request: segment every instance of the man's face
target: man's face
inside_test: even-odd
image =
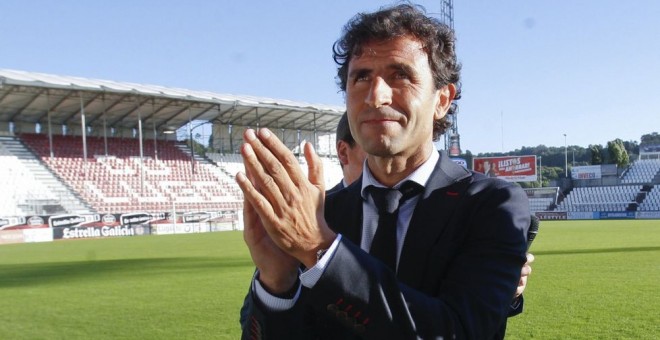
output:
[[[361,56],[352,58],[349,64],[346,94],[348,116],[353,137],[366,153],[381,157],[400,156],[408,157],[421,154],[432,141],[433,121],[442,118],[446,113],[455,92],[453,84],[439,89],[435,88],[427,55],[420,42],[409,36],[404,36],[389,40],[372,42],[363,45],[363,52]]]

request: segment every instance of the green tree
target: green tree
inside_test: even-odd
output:
[[[624,147],[627,152],[629,159],[636,159],[639,154],[639,148],[640,150],[639,144],[635,141],[624,141],[623,144]]]
[[[595,144],[597,145],[589,145],[589,149],[591,156],[591,164],[594,165],[598,165],[603,163],[602,152],[602,147],[603,146]]]
[[[653,133],[642,135],[640,140],[641,140],[640,144],[642,145],[653,144],[660,144],[660,134],[657,133],[659,132],[653,132]]]
[[[623,142],[621,139],[615,139],[615,140],[608,142],[608,151],[610,158],[611,163],[617,164],[617,166],[623,168],[629,166],[629,158]]]

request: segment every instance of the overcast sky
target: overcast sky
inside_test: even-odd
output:
[[[66,1],[3,0],[0,4],[0,68],[167,86],[224,93],[259,96],[333,105],[344,105],[344,100],[335,83],[335,66],[330,49],[346,21],[359,11],[372,11],[389,2],[343,0],[321,1],[184,1]],[[635,1],[591,0],[580,1],[477,0],[455,1],[454,24],[458,38],[458,56],[463,65],[462,81],[463,97],[459,102],[458,123],[462,149],[475,153],[508,151],[525,146],[564,146],[564,134],[569,145],[605,144],[615,138],[638,141],[643,133],[660,132],[660,1],[647,0]],[[418,1],[431,13],[440,13],[438,1]]]

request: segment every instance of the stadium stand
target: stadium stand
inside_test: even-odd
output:
[[[646,195],[644,199],[639,206],[639,211],[660,211],[660,187],[656,186],[651,188]]]
[[[529,198],[530,210],[531,212],[546,211],[550,210],[551,205],[555,202],[552,198]]]
[[[579,212],[600,211],[629,211],[634,210],[638,203],[635,200],[642,187],[639,185],[619,185],[617,186],[587,187],[582,187],[574,188],[557,207],[557,211],[575,211]]]
[[[225,172],[229,177],[234,178],[235,174],[241,171],[244,171],[244,167],[241,156],[238,154],[229,154],[211,153],[207,153],[206,156],[211,160]]]
[[[244,171],[244,167],[241,156],[237,154],[230,154],[208,153],[205,155],[214,162],[227,174],[232,177],[239,171]],[[325,183],[326,189],[331,188],[339,182],[343,177],[340,165],[336,157],[321,157],[323,164]],[[299,162],[304,173],[307,174],[307,167],[304,157],[300,157]]]
[[[1,208],[0,215],[9,216],[82,212],[112,213],[117,212],[151,212],[236,210],[242,208],[242,195],[233,176],[244,169],[241,157],[237,154],[208,153],[204,159],[196,155],[193,166],[188,146],[172,141],[145,142],[141,159],[138,140],[134,138],[111,138],[87,137],[87,159],[82,156],[83,145],[81,136],[54,136],[52,154],[47,136],[42,134],[20,134],[19,138],[0,135],[1,183],[7,188],[0,197]],[[536,188],[528,193],[530,208],[532,212],[549,211],[582,212],[597,211],[660,211],[660,190],[652,184],[660,172],[660,160],[637,160],[621,177],[621,185],[575,187],[559,202],[558,188]],[[340,166],[335,157],[322,157],[327,189],[342,179]],[[298,157],[303,173],[307,171],[304,157]]]
[[[242,195],[233,176],[244,168],[237,146],[242,142],[241,133],[246,128],[267,127],[276,132],[291,151],[297,152],[304,141],[313,141],[323,161],[327,189],[342,179],[341,169],[334,154],[334,129],[345,107],[314,104],[277,99],[241,96],[131,83],[0,69],[0,183],[5,189],[0,192],[0,216],[31,215],[148,212],[195,212],[242,209]],[[580,212],[574,216],[588,216],[584,212],[613,211],[660,211],[660,145],[641,145],[639,159],[623,172],[614,165],[603,165],[597,177],[567,179],[553,183],[553,187],[526,189],[532,212]],[[220,153],[192,156],[189,148],[175,139],[193,139],[195,129],[208,125],[212,132],[197,139],[201,141],[209,137],[208,147]],[[298,157],[303,172],[307,171],[304,157]],[[98,137],[104,133],[114,136],[106,139]],[[47,131],[53,135],[51,144],[46,135]],[[653,213],[644,216],[659,216]]]
[[[313,141],[320,154],[332,154],[334,130],[345,107],[317,104],[282,99],[228,94],[108,80],[48,74],[0,68],[0,135],[25,142],[34,160],[79,202],[80,207],[62,205],[67,214],[87,209],[91,213],[163,212],[196,212],[212,210],[237,210],[242,208],[242,194],[233,180],[234,173],[244,168],[238,156],[229,156],[224,166],[216,166],[207,158],[192,155],[187,148],[180,149],[177,139],[196,139],[208,141],[208,147],[225,154],[235,154],[242,141],[241,134],[247,128],[267,127],[275,131],[285,144],[292,150],[304,141]],[[40,212],[15,209],[17,193],[0,195],[12,212],[3,210],[2,214],[31,214]],[[60,194],[48,188],[58,201],[63,199]],[[113,136],[105,141],[101,135]],[[52,136],[52,147],[47,135]],[[213,137],[208,139],[196,136]]]
[[[9,136],[0,136],[0,184],[3,189],[0,192],[0,216],[39,215],[46,215],[59,214],[67,212],[90,213],[91,209],[69,188],[50,172],[48,168],[16,138]]]
[[[549,211],[553,210],[556,205],[559,194],[559,187],[544,187],[542,188],[528,188],[524,189],[524,190],[528,197],[530,208],[531,213],[542,211]]]
[[[622,175],[622,184],[649,183],[653,182],[655,177],[660,173],[660,159],[641,159],[634,162],[630,168]]]
[[[83,149],[81,136],[53,136],[53,156],[50,155],[48,138],[44,135],[36,134],[23,134],[19,137],[38,155],[49,168],[75,191],[99,213],[148,211],[148,212],[186,211],[204,211],[242,208],[242,196],[240,190],[231,178],[215,165],[201,158],[196,158],[194,162],[194,174],[191,158],[182,147],[171,141],[158,141],[156,147],[151,143],[145,143],[143,147],[143,157],[139,158],[139,144],[137,139],[119,138],[108,138],[107,147],[103,138],[97,137],[87,137],[88,158],[84,158],[81,153]]]
[[[321,157],[323,163],[323,167],[325,183],[325,188],[330,189],[342,180],[343,176],[342,172],[341,167],[337,158]],[[304,157],[301,161],[301,166],[303,167],[303,171],[307,174],[307,166]]]
[[[616,181],[617,185],[579,186],[565,192],[565,198],[559,201],[556,211],[573,212],[584,212],[601,211],[605,212],[640,211],[660,211],[660,203],[658,203],[658,184],[660,184],[660,159],[647,157],[633,162],[621,175]],[[533,203],[530,198],[530,206]]]

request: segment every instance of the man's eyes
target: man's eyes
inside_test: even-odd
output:
[[[410,77],[408,73],[404,72],[397,72],[393,74],[393,78],[396,79],[409,79]]]
[[[395,80],[399,80],[406,79],[404,80],[410,79],[410,76],[406,73],[402,72],[398,72],[393,74],[388,78],[390,79]],[[370,81],[372,76],[368,75],[359,75],[354,78],[354,82]]]

